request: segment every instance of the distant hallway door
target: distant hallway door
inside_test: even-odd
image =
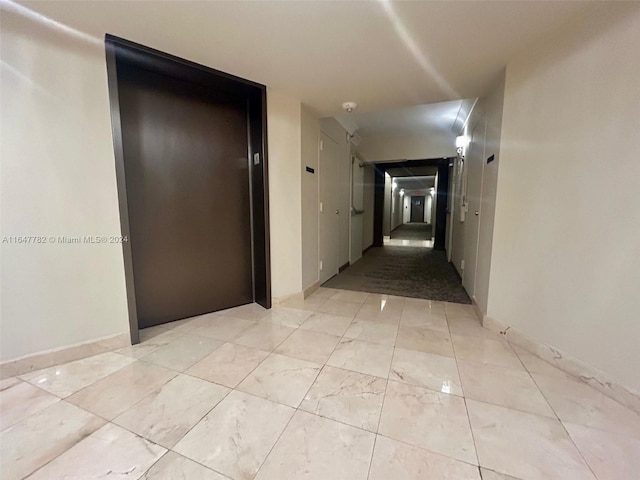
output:
[[[424,222],[424,208],[425,196],[411,196],[411,205],[410,222]]]
[[[320,243],[319,248],[320,264],[319,281],[323,283],[338,273],[339,267],[339,233],[338,184],[339,153],[337,143],[322,131],[321,136],[321,147],[319,160],[320,188]]]

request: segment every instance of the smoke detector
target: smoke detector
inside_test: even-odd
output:
[[[348,113],[352,113],[356,108],[357,110],[357,104],[354,102],[345,102],[342,104],[342,108]]]

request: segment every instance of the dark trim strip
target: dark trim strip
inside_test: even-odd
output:
[[[116,53],[115,44],[105,40],[106,52],[107,74],[113,138],[117,186],[121,232],[122,236],[130,239],[129,217],[125,176],[124,158],[117,76]],[[140,343],[138,318],[137,314],[131,245],[129,241],[122,242],[124,265],[126,291],[129,321],[131,345]]]

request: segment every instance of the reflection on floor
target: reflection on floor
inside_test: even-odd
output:
[[[390,239],[413,240],[430,240],[432,237],[432,228],[430,224],[419,222],[412,222],[410,223],[402,224],[391,232]]]
[[[578,480],[633,479],[640,470],[640,416],[586,385],[481,327],[470,306],[321,288],[307,300],[292,300],[269,311],[253,304],[144,330],[142,344],[2,381],[0,397],[2,412],[1,454],[3,479],[121,478],[222,480],[275,479],[343,480],[436,479],[466,480],[547,479]]]
[[[445,252],[428,248],[388,246],[375,247],[368,250],[360,260],[327,282],[322,286],[348,290],[387,294],[457,303],[471,303],[453,267],[447,260]]]
[[[410,247],[433,248],[433,240],[422,240],[400,239],[392,238],[388,237],[384,237],[384,246],[391,246]]]

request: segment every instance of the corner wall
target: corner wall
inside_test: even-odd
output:
[[[103,38],[92,38],[35,22],[2,9],[0,55],[2,62],[0,82],[1,120],[0,138],[1,176],[1,236],[120,236],[120,226]],[[17,244],[1,243],[1,362],[129,332],[122,250],[120,244]],[[299,100],[268,90],[268,131],[272,288],[273,297],[299,293],[302,287],[301,244],[301,113]]]
[[[319,119],[312,114],[306,107],[302,106],[301,115],[301,163],[300,167],[302,178],[301,184],[302,218],[302,288],[306,289],[319,281],[319,178],[320,174],[319,165],[319,138],[320,130]],[[313,168],[313,173],[305,171],[307,167]]]
[[[302,290],[302,243],[301,154],[301,126],[302,118],[301,103],[296,99],[275,91],[268,89],[267,96],[268,147],[269,155],[269,202],[271,241],[271,259],[272,297],[278,299],[297,293]]]
[[[489,316],[606,373],[611,379],[640,392],[640,323],[637,318],[640,307],[640,198],[638,194],[640,138],[640,58],[636,49],[640,42],[640,6],[636,3],[608,4],[596,15],[581,17],[514,59],[507,66],[505,97],[488,307]]]
[[[1,22],[1,147],[2,236],[41,236],[47,243],[15,244],[2,242],[1,295],[1,361],[7,361],[35,353],[129,332],[122,251],[119,243],[95,244],[57,242],[57,236],[120,236],[120,230],[114,158],[112,142],[104,44],[101,39],[83,39],[41,25],[3,10]]]

